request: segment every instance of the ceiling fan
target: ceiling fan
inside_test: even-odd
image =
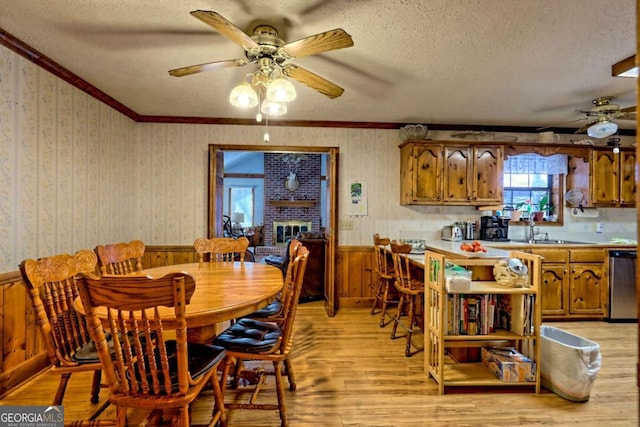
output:
[[[617,131],[617,124],[615,120],[636,120],[636,106],[622,108],[617,104],[609,102],[615,97],[611,96],[602,96],[591,101],[595,105],[590,109],[578,111],[586,114],[587,123],[575,131],[576,134],[587,131],[588,135],[592,137],[601,138],[609,136],[613,134]]]
[[[238,67],[253,63],[258,64],[259,68],[257,72],[253,74],[254,83],[268,80],[275,70],[279,70],[283,74],[333,99],[342,95],[344,89],[332,82],[297,65],[285,62],[289,60],[353,46],[353,41],[350,35],[343,30],[338,28],[294,41],[286,43],[278,37],[278,30],[273,26],[265,23],[256,25],[253,29],[253,35],[249,36],[220,14],[212,11],[197,10],[191,12],[191,15],[212,27],[244,49],[246,59],[233,59],[211,62],[174,69],[169,71],[170,75],[180,77],[197,73],[221,68]]]

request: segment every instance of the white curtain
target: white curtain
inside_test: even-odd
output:
[[[567,155],[563,154],[558,154],[550,156],[543,156],[531,153],[532,154],[522,154],[508,157],[504,162],[504,172],[512,174],[542,173],[545,174],[567,174],[568,170],[568,166]]]

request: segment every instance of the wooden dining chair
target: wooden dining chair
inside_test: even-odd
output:
[[[225,403],[225,407],[229,409],[272,410],[278,409],[282,427],[286,427],[288,423],[285,401],[284,385],[282,375],[282,365],[289,356],[293,343],[293,328],[309,252],[303,245],[298,250],[297,257],[291,262],[291,280],[287,281],[286,311],[282,323],[275,323],[246,318],[240,319],[233,325],[224,331],[214,340],[214,344],[225,348],[227,353],[222,379],[227,378],[233,366],[237,366],[248,360],[254,361],[271,362],[273,366],[271,373],[275,376],[277,404],[258,403],[258,394],[265,381],[266,371],[262,371],[248,403]],[[222,389],[224,394],[226,386],[226,381],[222,380]],[[295,389],[294,378],[290,377],[290,384],[293,380],[293,389]]]
[[[377,312],[378,305],[380,305],[380,310],[381,316],[380,323],[380,327],[386,326],[387,311],[389,304],[398,304],[398,294],[393,284],[395,280],[395,275],[393,267],[393,263],[388,262],[388,255],[387,250],[390,244],[390,238],[382,237],[377,233],[373,235],[375,264],[375,271],[377,278],[375,284],[373,304],[370,314],[374,316]]]
[[[127,408],[138,408],[151,411],[140,425],[145,425],[155,419],[162,419],[163,411],[178,410],[173,416],[171,425],[186,427],[190,425],[190,404],[197,398],[204,387],[209,385],[213,391],[214,401],[210,425],[227,424],[222,391],[217,375],[218,367],[224,360],[225,349],[217,346],[187,342],[187,327],[185,311],[195,290],[195,280],[185,273],[177,272],[157,278],[142,276],[108,276],[82,275],[78,281],[78,289],[91,332],[98,346],[99,356],[110,391],[109,401],[117,407],[116,423],[119,427],[127,425]],[[105,309],[104,320],[99,319],[98,307]],[[107,340],[113,341],[113,354],[107,350]],[[103,328],[103,320],[108,325],[109,335]],[[165,307],[172,308],[168,313]]]
[[[287,310],[286,303],[290,302],[287,298],[287,292],[290,290],[286,283],[292,280],[292,268],[291,261],[296,258],[299,248],[302,247],[302,243],[296,239],[292,239],[288,245],[287,261],[283,265],[285,269],[284,275],[285,285],[281,293],[277,296],[276,300],[271,303],[266,307],[256,311],[244,317],[280,323],[284,320],[284,314]]]
[[[94,273],[97,268],[97,257],[93,250],[84,249],[73,254],[63,254],[37,259],[26,259],[19,266],[23,281],[31,300],[36,319],[51,365],[50,371],[60,376],[60,381],[52,402],[53,406],[62,405],[68,383],[73,373],[93,370],[93,382],[91,388],[91,403],[98,404],[101,379],[101,366],[95,345],[89,334],[86,318],[73,310],[73,303],[78,294],[75,276],[81,273]],[[94,419],[106,408],[107,402],[92,415],[91,419]]]
[[[287,261],[284,263],[286,270],[284,278],[284,286],[282,291],[274,301],[264,308],[256,311],[246,316],[246,318],[268,322],[273,322],[282,325],[285,319],[285,313],[287,313],[293,300],[287,296],[294,286],[293,267],[292,261],[297,257],[299,249],[303,246],[299,239],[291,239],[288,245]],[[284,372],[288,379],[290,391],[294,391],[296,388],[295,378],[292,364],[288,356],[283,362]],[[236,368],[236,375],[242,367],[239,363]]]
[[[139,240],[134,240],[128,243],[119,243],[96,246],[96,252],[98,257],[101,274],[127,274],[140,271],[142,270],[142,260],[145,250],[145,246],[143,242]]]
[[[254,255],[248,251],[249,244],[249,240],[245,237],[234,238],[230,237],[215,237],[210,239],[204,238],[197,238],[194,242],[194,247],[199,257],[199,262],[204,262],[207,257],[209,261],[213,262],[230,261],[239,261],[244,262],[246,257]]]
[[[415,330],[418,326],[416,321],[417,315],[417,310],[420,310],[423,305],[423,298],[425,290],[424,281],[411,278],[410,260],[408,256],[412,249],[412,245],[409,242],[404,244],[393,241],[390,244],[394,266],[395,278],[394,284],[399,293],[399,300],[396,312],[393,317],[393,325],[391,333],[391,338],[395,340],[398,326],[405,330],[406,344],[405,353],[406,357],[411,357],[412,337]]]

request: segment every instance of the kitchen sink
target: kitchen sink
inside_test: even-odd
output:
[[[541,239],[537,240],[512,240],[512,242],[530,244],[546,244],[550,245],[557,244],[590,244],[586,242],[557,239],[559,240],[550,239],[546,240],[547,239]]]

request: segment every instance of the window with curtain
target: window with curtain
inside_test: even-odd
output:
[[[531,153],[511,156],[504,161],[504,209],[509,210],[526,210],[526,204],[531,204],[531,211],[538,211],[540,202],[544,197],[548,201],[553,200],[554,192],[558,194],[557,183],[561,180],[553,179],[559,175],[566,175],[568,170],[568,160],[566,155],[559,154],[551,156],[543,156]]]

